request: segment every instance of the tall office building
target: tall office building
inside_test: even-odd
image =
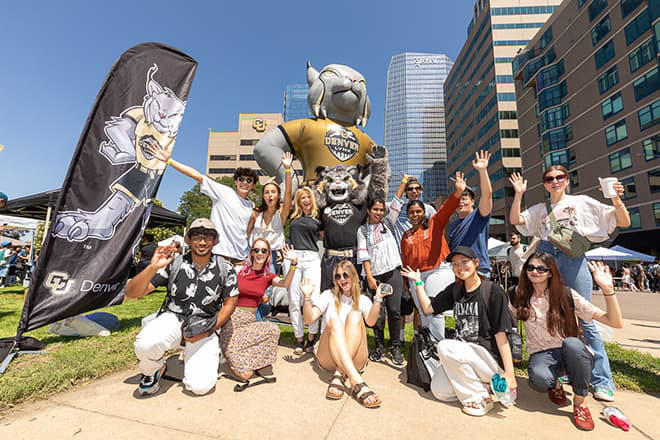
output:
[[[388,149],[389,161],[393,176],[390,182],[390,193],[394,193],[400,183],[400,178],[404,173],[419,177],[424,187],[424,194],[427,201],[433,201],[440,195],[447,196],[447,178],[443,84],[453,63],[445,54],[404,53],[392,56],[388,69],[387,76],[384,143]]]
[[[283,109],[284,121],[288,122],[292,120],[308,118],[313,118],[307,101],[308,87],[306,84],[295,84],[293,85],[287,85],[284,96],[283,105]]]
[[[562,0],[477,0],[474,6],[473,17],[468,27],[468,37],[444,85],[447,140],[448,169],[450,176],[457,170],[465,171],[469,186],[479,189],[478,176],[471,164],[477,150],[487,150],[492,154],[489,170],[493,191],[493,215],[491,219],[491,234],[502,238],[512,230],[508,220],[508,209],[513,192],[507,179],[510,173],[521,169],[515,89],[512,72],[512,60],[518,51],[524,48],[560,4]],[[481,195],[476,191],[477,199]]]
[[[260,169],[254,159],[253,152],[254,147],[267,131],[275,128],[283,122],[282,115],[278,113],[268,113],[264,114],[239,114],[238,132],[209,132],[208,157],[206,173],[212,178],[227,176],[232,176],[237,167],[243,167],[257,170],[260,176],[260,183],[266,181],[267,177],[261,175]],[[301,168],[298,164],[295,169]]]
[[[528,182],[527,200],[529,204],[544,200],[542,174],[549,165],[560,164],[569,169],[571,193],[588,195],[609,204],[599,190],[598,177],[616,176],[625,187],[624,200],[631,218],[631,226],[620,231],[614,242],[638,250],[660,253],[660,78],[658,56],[660,52],[660,0],[591,0],[566,0],[534,38],[514,60],[513,66],[518,98],[517,105],[523,170]]]

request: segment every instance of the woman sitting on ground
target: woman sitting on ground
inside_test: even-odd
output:
[[[311,297],[315,287],[308,279],[303,280],[301,287],[304,296],[303,315],[305,323],[312,323],[322,315],[321,336],[315,351],[317,362],[321,369],[334,373],[326,393],[326,398],[333,400],[341,399],[344,393],[344,382],[347,377],[351,386],[351,395],[362,405],[368,408],[380,407],[381,399],[365,384],[360,375],[368,361],[368,350],[365,324],[372,327],[378,319],[383,298],[391,292],[381,293],[381,285],[377,289],[374,303],[367,297],[360,294],[359,277],[351,261],[345,260],[336,264],[333,270],[333,288],[323,291],[319,296]]]
[[[544,252],[536,252],[524,263],[520,277],[520,282],[511,301],[518,319],[524,321],[527,349],[530,356],[528,367],[529,383],[532,388],[540,392],[547,392],[550,400],[559,406],[563,406],[569,403],[561,384],[557,377],[565,372],[570,377],[574,395],[573,410],[574,423],[580,430],[592,430],[595,426],[586,402],[592,370],[594,366],[594,358],[588,347],[578,338],[581,332],[575,316],[586,322],[595,320],[612,327],[621,328],[623,323],[621,311],[614,292],[612,278],[608,267],[601,262],[587,262],[588,266],[605,299],[607,311],[602,310],[592,304],[572,289],[564,285],[562,277],[552,256]]]
[[[506,331],[512,324],[505,292],[498,284],[482,279],[477,272],[479,260],[475,252],[469,247],[459,246],[447,256],[457,280],[433,298],[428,298],[420,272],[408,268],[401,273],[415,282],[417,296],[423,313],[436,315],[452,308],[456,324],[456,339],[442,339],[436,347],[442,365],[436,371],[431,382],[431,391],[436,398],[442,401],[452,401],[458,399],[463,406],[463,413],[474,416],[484,416],[494,407],[488,390],[494,373],[503,374],[509,387],[515,394],[517,386],[515,377],[511,352]]]
[[[296,258],[291,248],[285,245],[282,250],[283,257],[291,261],[291,269],[284,280],[270,271],[271,261],[271,251],[269,242],[261,237],[253,243],[246,263],[239,273],[237,279],[239,294],[236,308],[229,321],[223,328],[220,337],[220,345],[232,371],[241,379],[246,380],[253,376],[255,371],[275,363],[280,330],[278,326],[272,323],[264,322],[257,322],[256,316],[257,307],[264,297],[266,290],[269,286],[288,288],[291,282],[296,265]]]

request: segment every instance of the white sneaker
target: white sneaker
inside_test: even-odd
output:
[[[593,395],[596,400],[597,400],[609,402],[613,402],[615,400],[614,398],[614,394],[613,390],[608,389],[600,387],[595,387]]]

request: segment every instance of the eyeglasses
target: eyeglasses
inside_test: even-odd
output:
[[[236,179],[240,182],[245,182],[249,184],[255,183],[254,182],[254,180],[250,177],[240,176]]]
[[[269,250],[266,248],[255,248],[251,249],[251,251],[256,254],[258,254],[260,253],[265,255],[269,253]]]
[[[559,174],[561,175],[553,176],[547,176],[543,179],[544,183],[551,183],[555,181],[559,183],[561,183],[566,180],[567,176],[564,174]]]
[[[549,272],[551,270],[547,267],[543,266],[536,266],[529,264],[526,269],[528,271],[526,272],[531,272],[536,271],[537,273],[541,273],[541,274]]]
[[[422,191],[422,187],[420,186],[411,186],[405,189],[408,191]]]
[[[456,261],[451,263],[452,268],[463,267],[461,266],[466,266],[473,260],[467,259]]]
[[[337,282],[338,281],[343,278],[345,280],[350,278],[350,275],[346,272],[342,272],[344,273],[335,273],[334,278]]]
[[[215,240],[216,236],[215,234],[201,233],[195,233],[197,234],[192,234],[190,237],[191,241],[197,242],[200,241],[204,240],[208,242]]]

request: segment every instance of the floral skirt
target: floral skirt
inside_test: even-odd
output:
[[[230,319],[222,328],[220,335],[220,343],[222,351],[233,372],[243,374],[271,365],[275,362],[280,332],[279,327],[275,324],[267,322],[257,322],[255,314],[236,307]]]

